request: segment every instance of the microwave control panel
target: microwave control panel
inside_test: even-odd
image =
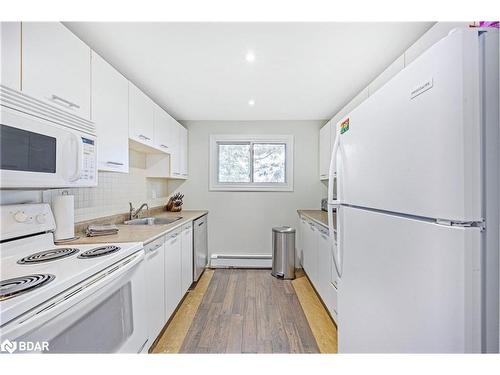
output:
[[[96,161],[96,143],[95,139],[85,138],[87,137],[82,137],[83,156],[82,165],[82,169],[80,179],[83,180],[87,180],[90,182],[96,179],[96,168],[97,170]]]

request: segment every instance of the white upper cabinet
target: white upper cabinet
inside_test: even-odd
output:
[[[320,130],[319,139],[319,166],[320,178],[321,180],[328,179],[331,150],[330,138],[331,140],[331,131],[330,122],[326,123]]]
[[[338,125],[337,121],[337,117],[335,117],[331,120],[330,121],[330,141],[331,151],[333,151],[333,146],[335,142],[335,139],[337,135],[337,125]],[[330,157],[331,159],[331,156]]]
[[[175,141],[175,143],[171,150],[171,162],[170,160],[171,166],[171,176],[177,178],[182,178],[181,161],[182,148],[180,144],[180,135],[182,126],[175,121],[173,128],[173,138]]]
[[[128,126],[128,81],[117,71],[109,64],[97,54],[93,51],[92,56],[92,121],[95,122],[98,138],[98,170],[121,172],[128,173],[129,167]]]
[[[140,143],[151,146],[154,146],[154,111],[155,105],[152,100],[134,85],[129,81],[129,138]]]
[[[0,22],[0,84],[2,85],[19,91],[21,87],[21,22]]]
[[[91,83],[91,49],[59,22],[22,22],[22,91],[41,100],[60,107],[66,111],[86,119],[90,119]]]
[[[188,131],[185,127],[181,126],[179,128],[179,142],[180,150],[179,154],[180,156],[180,172],[183,177],[187,178],[188,176]]]
[[[170,153],[172,148],[175,143],[172,139],[172,120],[171,116],[155,103],[154,108],[154,142],[155,146],[165,152]]]
[[[188,176],[188,133],[187,129],[174,120],[173,139],[175,140],[175,144],[171,151],[171,177],[182,179],[186,179]]]

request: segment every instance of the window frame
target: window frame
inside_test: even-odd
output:
[[[209,184],[209,191],[293,191],[293,157],[294,153],[293,149],[294,143],[294,139],[293,135],[240,135],[227,134],[223,135],[210,135]],[[267,182],[219,182],[219,144],[239,144],[250,144],[251,146],[256,143],[271,144],[285,144],[285,183]],[[250,147],[250,176],[253,180],[254,165],[253,154],[253,147]]]

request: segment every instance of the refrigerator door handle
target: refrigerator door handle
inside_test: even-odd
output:
[[[337,252],[336,250],[337,256],[338,265],[337,269],[339,277],[339,279],[342,275],[343,271],[343,236],[342,213],[341,215],[342,208],[340,205],[337,211],[337,216],[336,220],[337,224]]]
[[[332,256],[334,263],[336,271],[339,277],[341,277],[342,273],[341,265],[340,260],[340,247],[341,245],[339,227],[338,228],[339,218],[339,213],[340,205],[330,204],[328,207],[328,216],[329,236],[331,240],[331,248]],[[333,212],[334,208],[337,212],[336,226],[333,225]]]
[[[331,159],[329,169],[329,173],[328,196],[328,203],[333,203],[335,202],[333,198],[333,190],[335,185],[335,181],[337,178],[337,174],[336,167],[337,157],[336,157],[339,147],[339,136],[339,132],[337,132],[337,133],[332,150],[331,157]],[[337,199],[338,201],[338,197],[336,197]]]

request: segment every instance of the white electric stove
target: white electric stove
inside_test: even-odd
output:
[[[18,205],[0,206],[1,227],[0,234],[0,333],[1,343],[8,339],[12,342],[46,342],[46,351],[59,353],[64,352],[90,352],[94,353],[109,352],[141,352],[145,346],[148,338],[145,293],[144,255],[141,243],[112,243],[85,245],[55,245],[53,238],[55,222],[48,204],[25,204]],[[17,345],[17,349],[27,346]]]

